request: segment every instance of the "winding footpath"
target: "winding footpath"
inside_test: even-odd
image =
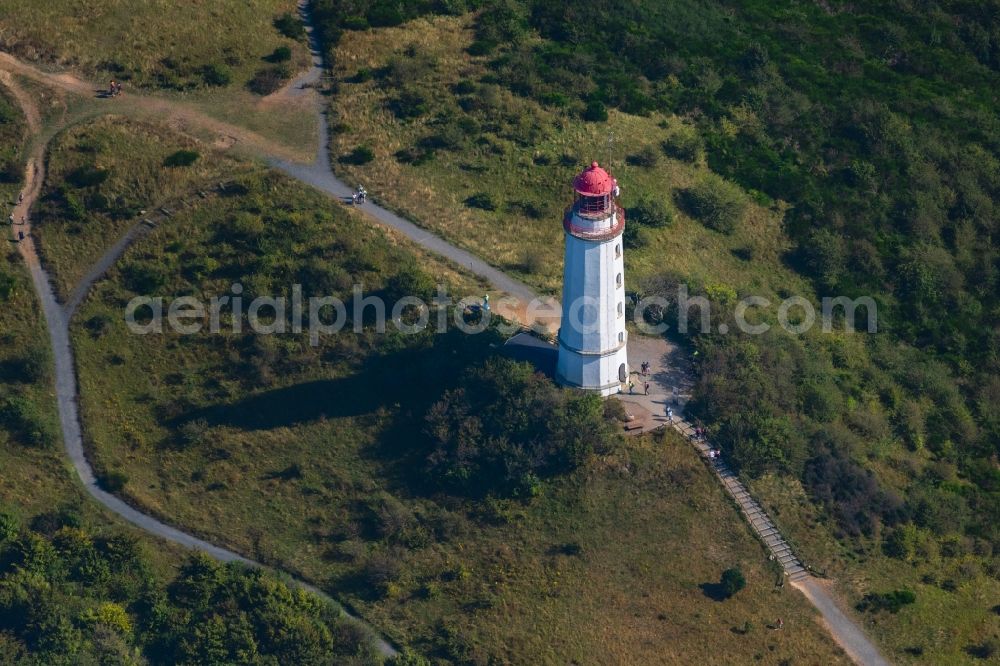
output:
[[[40,193],[45,174],[44,161],[46,142],[39,140],[27,162],[22,199],[13,210],[16,220],[26,219],[25,224],[15,227],[25,235],[18,245],[18,250],[28,269],[47,324],[54,361],[56,398],[65,450],[87,493],[106,508],[145,532],[193,550],[202,552],[223,563],[236,562],[250,567],[270,569],[262,564],[184,532],[141,512],[99,486],[95,473],[85,454],[78,408],[77,382],[68,326],[76,309],[96,280],[116,261],[132,242],[142,235],[141,227],[150,225],[144,220],[127,232],[95,265],[75,289],[69,303],[64,307],[58,303],[48,275],[41,263],[31,231],[30,210]],[[308,583],[284,574],[294,584],[340,607],[339,603],[323,591]],[[399,653],[390,643],[375,633],[375,647],[383,656],[392,657]],[[30,98],[14,95],[20,103],[31,105]],[[363,621],[343,611],[347,617],[367,627]],[[25,111],[26,118],[33,108],[29,106]]]
[[[74,290],[66,306],[59,305],[39,257],[30,230],[29,210],[37,198],[43,181],[46,141],[39,139],[27,162],[23,202],[14,209],[15,220],[27,219],[27,224],[15,228],[25,232],[25,239],[19,243],[19,250],[29,271],[46,319],[54,357],[57,399],[64,444],[69,458],[86,489],[94,499],[135,526],[155,536],[205,553],[218,560],[265,568],[257,562],[186,533],[145,514],[100,488],[84,451],[77,400],[77,384],[69,332],[70,319],[94,283],[145,230],[138,223],[105,253]],[[313,66],[284,89],[283,95],[312,94],[319,120],[319,146],[312,164],[297,162],[295,152],[249,131],[209,117],[170,99],[131,97],[127,104],[116,104],[115,112],[140,114],[153,112],[164,118],[179,118],[210,132],[239,139],[240,144],[284,173],[341,201],[349,200],[353,189],[334,175],[329,163],[327,122],[318,96],[308,91],[321,79],[323,65],[303,0],[300,5],[313,49]],[[745,509],[751,524],[769,551],[789,554],[779,559],[794,576],[792,583],[817,608],[832,636],[851,658],[861,665],[882,666],[888,663],[863,632],[840,607],[825,585],[806,573],[768,517],[733,476],[715,468],[719,479]],[[541,297],[532,289],[479,258],[375,203],[366,203],[359,209],[380,224],[396,230],[420,246],[459,265],[508,296],[508,310],[495,309],[529,327],[540,323],[549,331],[558,321],[540,321],[531,312],[551,313],[553,299]],[[11,72],[73,94],[93,96],[95,87],[68,74],[49,74],[0,52],[0,82],[9,87],[23,109],[33,136],[39,136],[42,122],[31,98],[18,89]],[[641,360],[653,360],[656,365],[668,366],[667,359],[677,353],[666,341],[646,342]],[[666,404],[666,378],[655,381],[656,395],[650,395],[650,406]],[[377,647],[385,657],[398,654],[392,645],[379,637]],[[690,375],[677,368],[669,381],[690,385]],[[329,596],[308,583],[293,579],[294,583],[333,602]],[[767,527],[765,535],[754,520]]]

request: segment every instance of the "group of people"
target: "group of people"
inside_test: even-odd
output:
[[[630,395],[635,393],[635,383],[630,380],[628,386]],[[649,395],[650,384],[647,380],[644,384],[644,395]]]
[[[365,203],[367,196],[367,192],[363,186],[359,184],[356,190],[353,194],[352,199],[352,203],[356,205]]]
[[[115,97],[119,96],[122,92],[122,83],[118,81],[112,79],[110,82],[109,88],[107,92],[107,97]]]
[[[26,218],[22,215],[20,222],[16,222],[14,212],[11,212],[8,217],[8,221],[11,226],[18,225],[22,225],[26,224]],[[14,241],[19,242],[24,239],[24,232],[19,230]],[[18,196],[17,205],[21,205],[24,200],[24,195],[22,191]]]

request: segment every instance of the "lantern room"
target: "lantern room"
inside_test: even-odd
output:
[[[617,188],[617,182],[608,172],[599,166],[598,162],[594,162],[574,179],[573,186],[576,194],[575,211],[582,216],[605,216],[611,214],[614,209],[614,198]]]

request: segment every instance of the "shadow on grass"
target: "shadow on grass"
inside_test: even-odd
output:
[[[727,600],[729,596],[724,585],[720,583],[702,583],[699,587],[705,596],[715,601],[721,602]]]
[[[423,444],[424,417],[431,405],[453,386],[467,367],[478,364],[501,347],[503,338],[493,330],[472,336],[456,330],[446,333],[403,339],[406,346],[365,359],[359,371],[341,378],[314,380],[261,392],[234,403],[212,405],[191,410],[167,423],[176,432],[186,424],[200,421],[210,427],[223,426],[252,432],[299,425],[327,419],[386,415],[375,444],[363,453],[379,464],[387,481],[417,494],[431,491],[422,475],[428,452]],[[294,475],[294,469],[271,472],[276,479],[286,479]]]

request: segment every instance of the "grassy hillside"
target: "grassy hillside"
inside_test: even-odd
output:
[[[187,90],[208,87],[247,85],[261,71],[276,73],[301,69],[308,61],[294,0],[268,0],[178,3],[161,1],[135,3],[118,0],[98,0],[82,6],[70,0],[35,2],[4,0],[0,3],[0,48],[31,60],[57,64],[106,79],[113,78],[132,86]],[[277,48],[291,50],[287,57]]]
[[[5,223],[9,214],[11,197],[16,197],[19,185],[23,177],[23,168],[21,157],[21,153],[24,140],[26,125],[24,119],[15,101],[10,98],[6,88],[0,87],[0,147],[0,198],[4,203],[2,210]]]
[[[162,126],[130,120],[120,116],[107,116],[74,126],[59,134],[49,147],[47,181],[33,216],[41,253],[59,294],[65,297],[90,267],[117,238],[148,214],[156,214],[163,205],[180,206],[182,200],[197,200],[199,191],[213,188],[219,181],[248,169],[205,144],[182,136]]]
[[[620,441],[564,476],[542,467],[529,483],[478,498],[439,477],[449,450],[429,448],[424,415],[462,377],[494,354],[494,333],[403,336],[366,330],[324,337],[312,348],[305,333],[267,336],[231,333],[226,315],[222,335],[132,335],[116,315],[139,287],[135,276],[154,276],[163,293],[222,295],[238,280],[246,296],[283,292],[298,279],[308,293],[349,293],[351,282],[363,282],[367,293],[421,292],[442,276],[460,294],[464,280],[424,259],[417,265],[412,250],[318,196],[275,176],[245,178],[243,196],[218,200],[179,215],[134,247],[80,311],[73,336],[80,370],[81,406],[89,445],[98,468],[125,474],[123,494],[143,507],[226,544],[314,580],[356,608],[379,628],[434,659],[459,663],[575,661],[585,663],[700,659],[705,632],[717,637],[723,653],[747,658],[843,661],[802,597],[774,586],[779,576],[688,446],[678,439]],[[526,414],[544,408],[554,420],[568,395],[532,378],[525,389],[508,395]],[[730,600],[717,602],[719,576],[730,566],[743,570],[749,585]],[[467,444],[482,441],[483,455],[517,456],[515,449],[471,432]],[[780,616],[795,632],[767,629]],[[467,393],[481,384],[473,373],[464,384]]]
[[[968,660],[992,651],[1000,629],[989,599],[1000,586],[998,423],[996,198],[998,186],[993,14],[958,2],[861,11],[840,3],[725,6],[721,3],[589,4],[490,2],[474,14],[419,19],[419,6],[407,6],[399,26],[360,31],[349,16],[329,14],[336,69],[334,168],[365,184],[382,200],[543,289],[558,290],[561,236],[558,222],[573,173],[593,158],[612,163],[634,231],[625,239],[629,289],[668,297],[667,322],[676,323],[676,285],[684,283],[713,302],[711,329],[695,327],[685,341],[699,351],[699,382],[691,411],[705,422],[814,565],[835,574],[852,603],[900,588],[916,592],[916,603],[896,613],[876,612],[864,616],[896,659]],[[717,334],[719,324],[733,326],[735,301],[747,295],[765,296],[774,304],[753,315],[774,326],[780,300],[796,294],[819,306],[819,296],[873,296],[878,305],[878,334],[844,331],[789,335],[777,330],[758,337]]]

